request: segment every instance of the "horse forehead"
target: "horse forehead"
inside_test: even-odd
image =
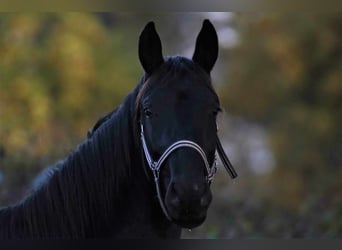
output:
[[[196,72],[190,70],[182,69],[178,69],[166,73],[166,75],[160,74],[153,78],[150,83],[150,87],[146,94],[149,100],[154,100],[157,102],[168,103],[170,104],[176,102],[182,101],[195,102],[199,100],[209,100],[212,96],[215,100],[215,95],[213,95],[213,91],[210,91],[211,86],[209,81],[204,77],[200,74],[196,74]]]
[[[195,86],[187,85],[182,85],[184,86],[180,86],[174,90],[174,93],[173,93],[175,101],[178,104],[184,104],[192,106],[195,105],[203,104],[207,103],[207,100],[210,99],[210,94],[207,88]]]
[[[200,105],[204,100],[208,98],[208,94],[207,94],[205,89],[197,89],[190,86],[169,86],[154,93],[155,101],[156,104],[160,105],[160,108],[164,107],[173,108],[171,107],[178,108],[191,107]]]
[[[203,97],[204,96],[208,97],[210,94],[206,85],[198,79],[195,78],[191,79],[187,78],[183,78],[179,77],[181,78],[175,78],[169,81],[169,82],[159,89],[156,94],[162,96],[160,97],[167,96],[176,100],[184,100],[189,99],[193,97],[194,99]]]

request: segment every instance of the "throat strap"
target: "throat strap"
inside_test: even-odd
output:
[[[226,154],[220,141],[218,137],[216,138],[217,150],[217,151],[223,164],[223,165],[229,174],[232,179],[236,178],[238,176],[233,166],[229,160],[228,156]]]

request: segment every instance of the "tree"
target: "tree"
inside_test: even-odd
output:
[[[231,67],[227,76],[227,84],[223,85],[221,91],[226,109],[231,113],[259,123],[267,128],[277,162],[277,166],[270,176],[269,192],[282,204],[292,208],[296,208],[312,195],[328,195],[334,197],[341,194],[340,179],[342,175],[342,133],[341,129],[342,121],[342,96],[341,33],[339,28],[342,23],[340,14],[300,15],[241,15],[238,19],[240,35],[240,44],[234,49],[225,52],[230,59]],[[336,199],[331,198],[331,202]]]

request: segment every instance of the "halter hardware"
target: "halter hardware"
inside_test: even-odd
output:
[[[161,207],[164,213],[168,220],[172,221],[172,220],[168,213],[164,203],[162,199],[160,189],[159,182],[159,178],[160,168],[164,162],[169,156],[172,152],[179,148],[184,147],[192,148],[200,154],[205,165],[207,172],[207,182],[210,183],[217,171],[217,160],[216,156],[212,166],[209,165],[206,154],[200,146],[196,143],[192,141],[188,140],[179,140],[172,144],[168,147],[157,161],[153,160],[147,146],[144,133],[144,128],[142,123],[140,123],[141,131],[140,135],[145,158],[153,174],[157,192],[158,199]],[[224,166],[231,177],[232,178],[236,178],[237,174],[224,151],[218,137],[216,138],[217,150],[219,155]]]

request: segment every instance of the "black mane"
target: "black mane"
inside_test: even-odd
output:
[[[137,89],[127,96],[123,104],[108,116],[96,129],[89,138],[79,145],[77,149],[57,164],[50,178],[36,190],[18,204],[0,209],[0,238],[34,238],[51,237],[74,238],[95,237],[104,233],[111,225],[117,215],[123,196],[130,185],[131,166],[134,165],[132,155],[136,137],[133,132],[134,106],[135,97],[140,84]]]

